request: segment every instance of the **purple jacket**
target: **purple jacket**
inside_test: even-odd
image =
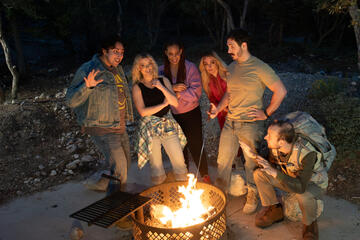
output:
[[[195,64],[189,61],[185,60],[186,74],[186,78],[184,83],[187,85],[187,90],[180,92],[179,104],[177,108],[171,106],[172,112],[175,114],[179,114],[188,112],[196,108],[199,104],[199,100],[201,96],[201,92],[202,90],[200,74]],[[164,76],[164,65],[159,66],[159,74]],[[176,84],[176,78],[172,80],[172,84]]]

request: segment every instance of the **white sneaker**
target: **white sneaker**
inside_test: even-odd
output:
[[[97,172],[87,179],[83,183],[86,188],[90,190],[97,191],[103,191],[103,192],[107,191],[107,188],[110,180],[106,178],[101,177],[101,173],[103,172]]]
[[[248,185],[248,191],[246,199],[246,202],[244,206],[243,211],[246,214],[251,214],[255,212],[257,208],[258,202],[257,193],[257,189],[252,187],[249,187]]]

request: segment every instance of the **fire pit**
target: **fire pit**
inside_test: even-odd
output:
[[[154,224],[155,219],[151,211],[154,205],[165,205],[173,211],[175,211],[182,207],[184,195],[179,192],[179,187],[187,185],[189,182],[176,182],[172,183],[168,183],[155,186],[144,191],[140,195],[145,197],[149,197],[153,199],[150,204],[148,204],[131,216],[134,222],[133,229],[133,235],[135,240],[190,240],[211,240],[220,239],[226,230],[226,223],[225,212],[226,198],[223,192],[216,187],[205,183],[196,183],[196,189],[199,189],[203,191],[200,198],[203,203],[207,206],[211,206],[209,213],[206,213],[203,221],[190,226],[180,227],[163,226]],[[191,203],[187,205],[192,205]]]

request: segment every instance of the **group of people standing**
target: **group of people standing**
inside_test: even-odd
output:
[[[133,121],[133,103],[141,117],[138,128],[135,150],[138,155],[138,165],[141,169],[149,160],[151,168],[151,179],[154,184],[162,184],[166,179],[161,152],[161,145],[165,149],[173,168],[174,177],[178,181],[185,181],[189,168],[189,159],[193,159],[200,173],[200,180],[210,184],[206,154],[202,153],[203,138],[202,133],[202,120],[199,101],[203,88],[211,103],[211,107],[208,112],[210,118],[217,117],[221,130],[218,158],[217,176],[213,183],[226,192],[229,187],[232,165],[242,142],[255,153],[265,134],[264,123],[279,107],[287,92],[282,82],[276,74],[266,63],[251,55],[249,49],[250,41],[248,33],[240,28],[230,32],[227,38],[228,52],[234,61],[228,67],[215,52],[209,52],[203,55],[200,61],[199,70],[195,64],[185,59],[184,46],[177,41],[168,42],[164,48],[164,65],[159,67],[151,55],[147,54],[136,55],[132,69],[132,95],[130,92],[126,76],[120,64],[124,55],[124,45],[118,37],[111,37],[102,42],[99,53],[79,68],[67,92],[67,102],[74,110],[84,133],[89,134],[97,147],[103,154],[110,167],[111,175],[121,181],[120,185],[115,181],[102,178],[90,186],[96,190],[107,190],[109,194],[117,189],[123,189],[127,181],[127,172],[130,165],[130,151],[129,140],[126,130],[126,121]],[[254,158],[249,152],[244,151],[247,192],[246,203],[243,209],[243,213],[250,214],[256,211],[259,193],[264,209],[256,217],[256,226],[264,227],[282,219],[283,215],[271,216],[278,205],[276,198],[260,191],[266,188],[258,186],[260,173],[254,174],[255,170],[262,166],[261,172],[273,178],[272,181],[277,181],[276,176],[283,176],[272,171],[279,171],[269,166],[262,159]],[[280,142],[283,133],[281,126],[275,125],[265,138],[268,142],[277,136]],[[318,239],[316,238],[304,238],[309,231],[316,236],[310,225],[317,221],[307,215],[304,224],[311,230],[303,232],[304,239]],[[269,106],[263,106],[263,94],[267,87],[273,93]],[[301,179],[300,183],[305,189],[310,180],[307,175],[305,180]],[[291,154],[291,150],[281,155]],[[267,186],[266,191],[273,193]],[[285,186],[284,180],[280,185]],[[285,190],[294,190],[290,187]],[[315,164],[313,159],[310,164]],[[270,196],[271,200],[266,201]]]

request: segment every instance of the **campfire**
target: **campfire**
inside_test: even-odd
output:
[[[153,204],[150,211],[151,217],[148,222],[148,224],[158,227],[171,227],[169,228],[185,227],[197,224],[203,222],[217,212],[214,207],[209,205],[209,203],[205,203],[201,200],[201,196],[205,190],[201,189],[195,189],[197,180],[192,173],[188,175],[189,178],[187,187],[181,185],[177,191],[185,196],[179,199],[180,200],[182,207],[174,211],[172,211],[168,206],[161,204]]]
[[[134,221],[133,235],[136,240],[144,239],[155,240],[169,239],[186,240],[194,239],[198,240],[213,239],[218,239],[222,236],[226,229],[225,208],[226,201],[225,196],[222,191],[211,185],[203,183],[198,183],[193,174],[188,174],[189,179],[188,182],[179,182],[162,184],[151,188],[139,194],[145,197],[150,197],[154,200],[132,216]]]

